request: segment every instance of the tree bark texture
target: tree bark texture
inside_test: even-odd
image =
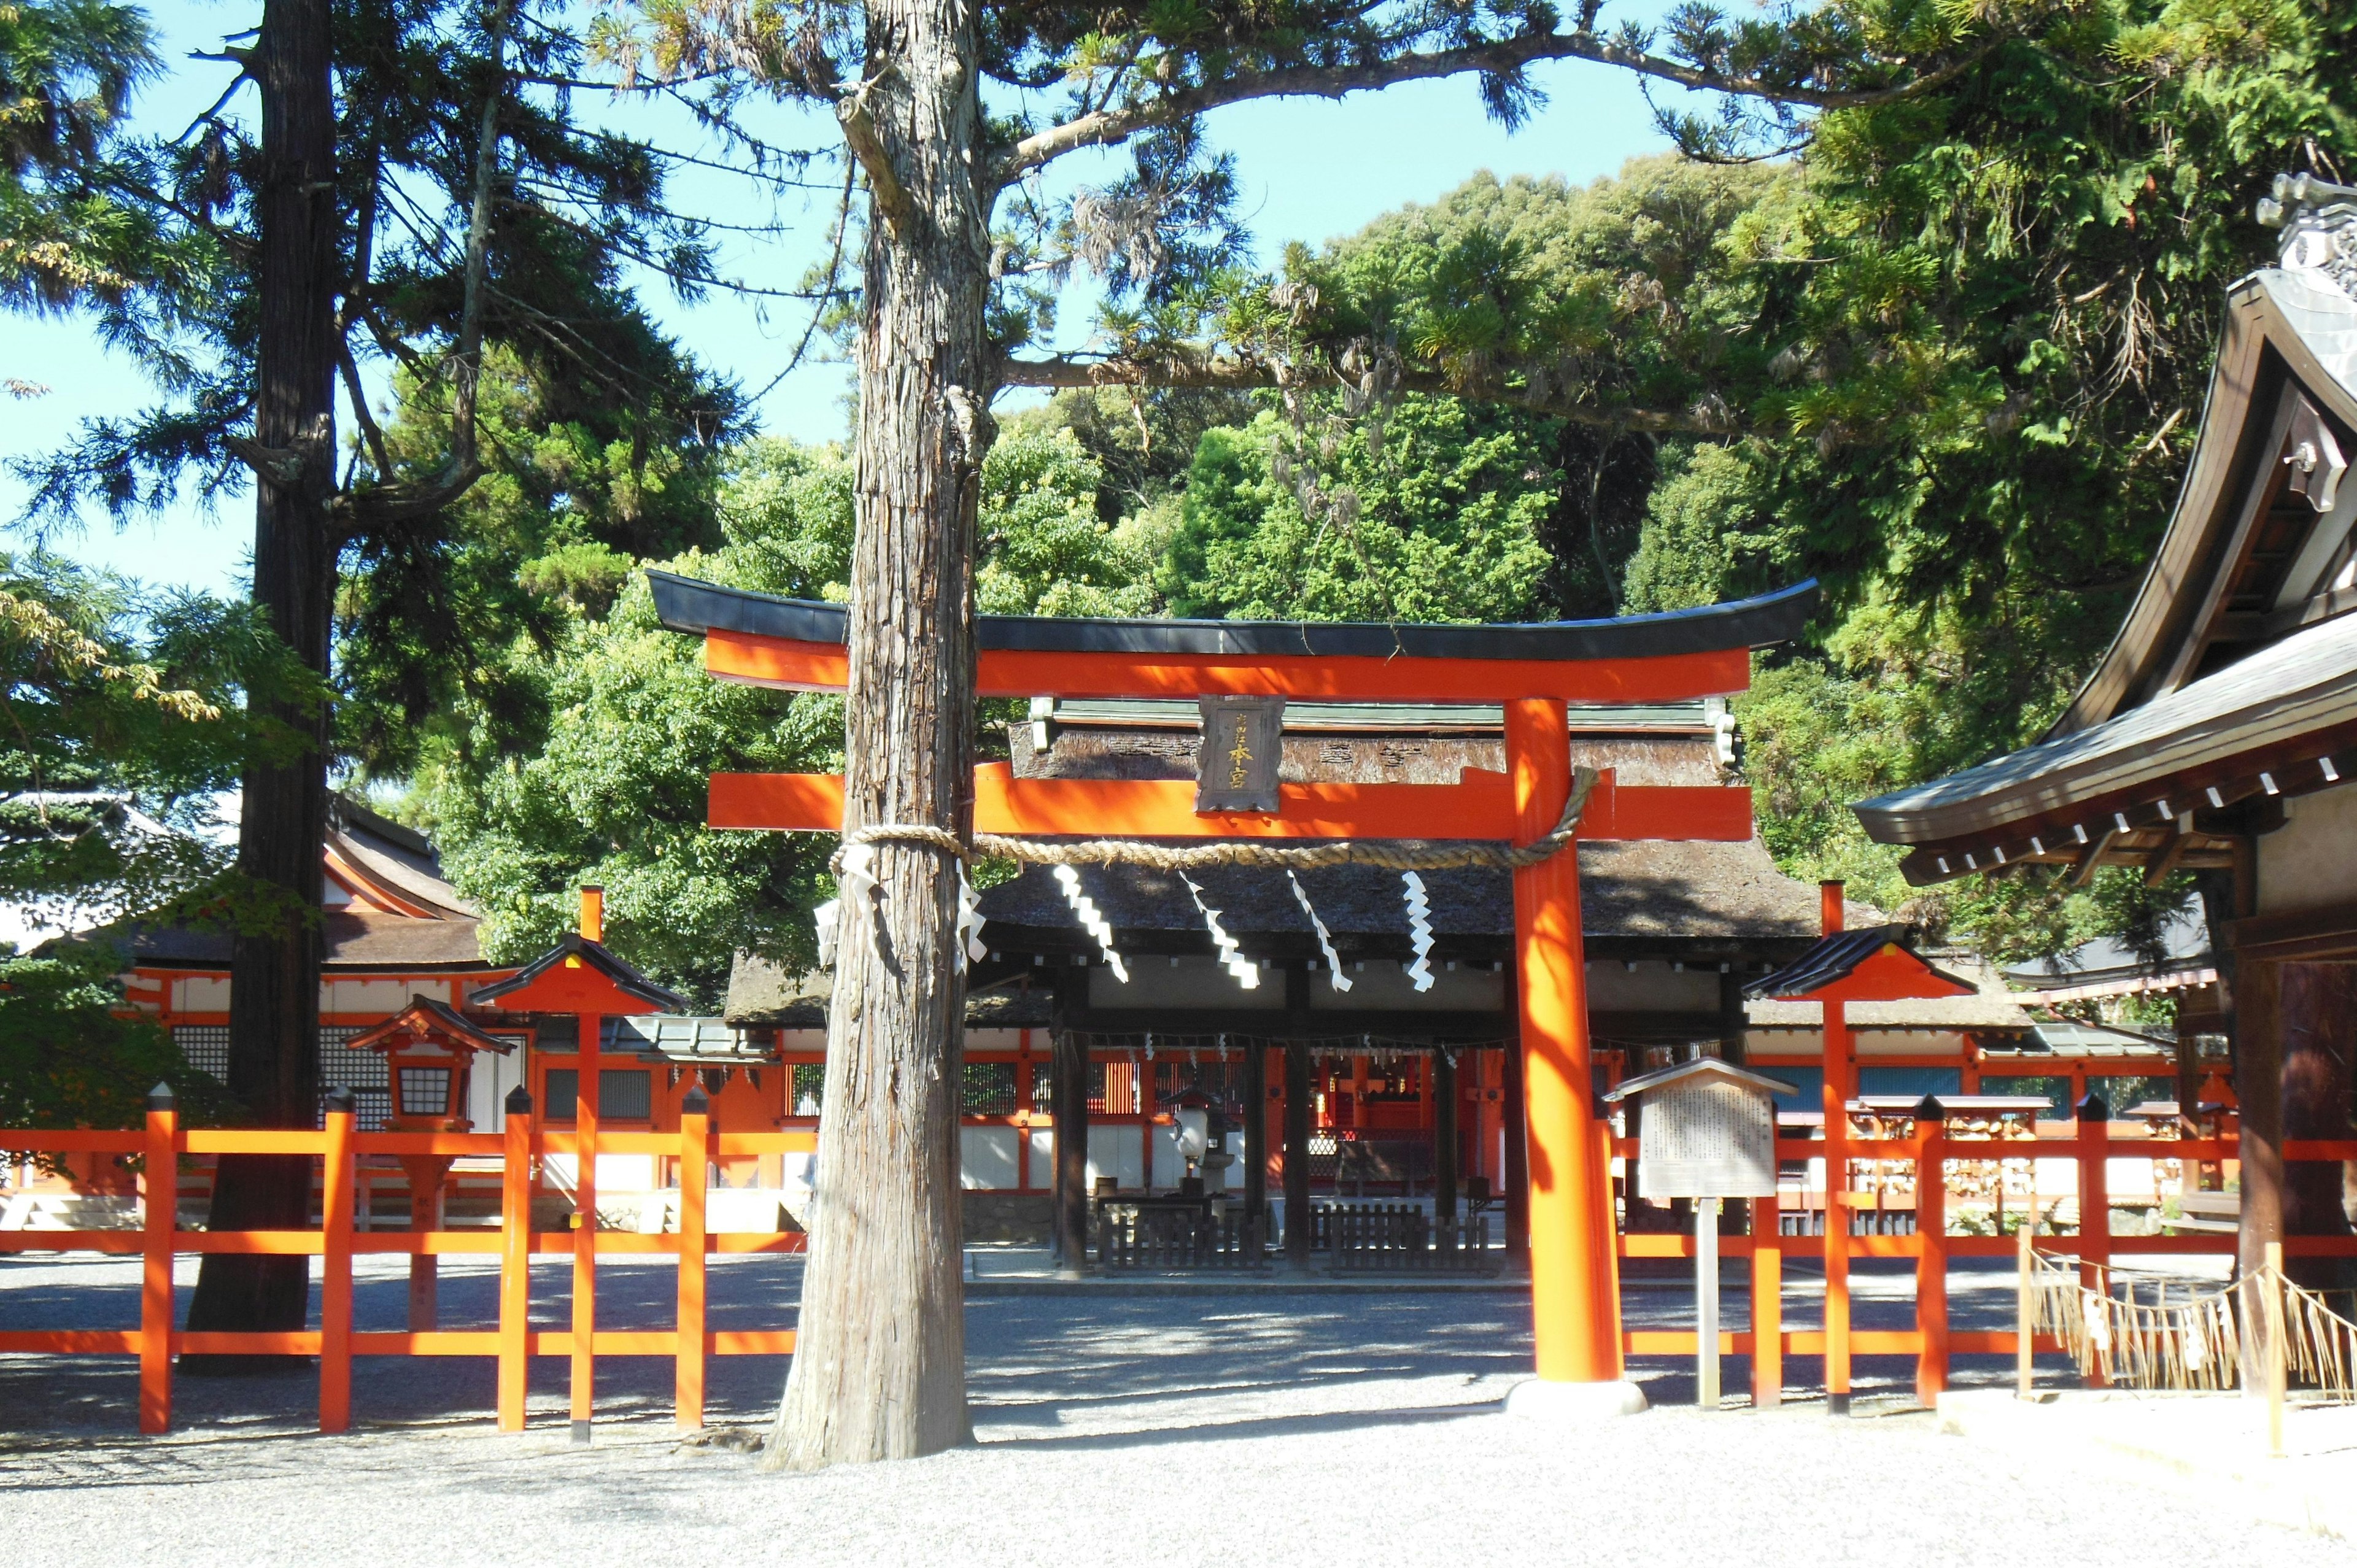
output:
[[[267,0],[253,60],[260,91],[264,168],[256,199],[259,227],[256,445],[296,458],[277,475],[257,475],[253,594],[271,628],[309,671],[327,674],[337,549],[329,523],[335,448],[332,408],[338,267],[330,9],[326,0]],[[275,899],[269,929],[242,932],[233,939],[228,1086],[249,1123],[309,1129],[318,1118],[318,1020],[328,717],[323,706],[281,697],[268,715],[310,742],[297,753],[248,763],[243,775],[238,870]],[[299,1257],[206,1255],[187,1326],[202,1330],[296,1330],[305,1325],[308,1261]],[[227,1156],[219,1163],[210,1215],[213,1230],[299,1230],[308,1226],[312,1160],[297,1156]],[[190,1369],[232,1370],[251,1358],[191,1359]]]
[[[2286,1140],[2345,1140],[2351,1137],[2352,1058],[2357,1051],[2357,964],[2316,962],[2284,964],[2280,995],[2281,1037],[2281,1133]],[[2338,1161],[2287,1161],[2283,1168],[2283,1233],[2287,1236],[2348,1236],[2352,1230],[2343,1205],[2342,1165]],[[2287,1272],[2311,1288],[2339,1288],[2347,1283],[2345,1260],[2310,1258],[2287,1260]]]
[[[871,192],[860,343],[855,540],[848,643],[845,827],[913,823],[963,832],[971,810],[973,644],[971,562],[979,466],[989,437],[985,322],[990,251],[986,194],[975,183],[983,125],[975,86],[976,13],[971,0],[877,0],[867,9],[867,79],[856,109]],[[767,1457],[771,1467],[799,1469],[930,1454],[966,1440],[958,1139],[964,980],[952,961],[958,865],[939,848],[889,840],[877,844],[875,910],[846,901],[831,1017],[813,1219],[795,1353]]]

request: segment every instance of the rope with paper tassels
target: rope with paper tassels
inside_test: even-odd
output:
[[[1547,833],[1523,845],[1508,845],[1488,841],[1460,841],[1409,845],[1392,841],[1351,840],[1308,845],[1273,845],[1254,841],[1225,841],[1178,846],[1120,839],[1060,841],[974,832],[971,849],[950,830],[920,824],[874,824],[846,830],[829,868],[841,876],[852,851],[881,843],[904,843],[937,849],[966,861],[972,854],[1042,865],[1133,865],[1179,872],[1210,865],[1234,865],[1303,869],[1358,865],[1404,871],[1468,867],[1515,870],[1551,859],[1573,842],[1599,774],[1585,766],[1574,769],[1572,786],[1558,822]]]

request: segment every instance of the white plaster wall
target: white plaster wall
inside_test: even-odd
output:
[[[225,978],[197,976],[174,979],[171,985],[171,1010],[176,1013],[226,1013],[231,1006],[231,982]]]
[[[2286,800],[2287,826],[2258,839],[2257,910],[2264,914],[2319,908],[2357,900],[2357,785],[2346,785]],[[2357,757],[2344,762],[2357,771]]]
[[[1019,1186],[1018,1152],[1019,1130],[1014,1127],[961,1127],[962,1187],[977,1190],[1010,1190]]]

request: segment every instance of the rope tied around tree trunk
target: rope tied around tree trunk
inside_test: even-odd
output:
[[[967,862],[974,854],[1047,865],[1130,865],[1179,872],[1212,865],[1252,865],[1293,870],[1357,865],[1400,871],[1477,867],[1510,872],[1550,860],[1573,842],[1599,775],[1594,768],[1575,768],[1571,789],[1557,823],[1545,834],[1522,846],[1477,840],[1414,845],[1382,840],[1346,840],[1311,845],[1278,846],[1254,841],[1228,841],[1178,846],[1120,839],[1061,841],[975,832],[970,846],[947,829],[920,824],[880,823],[845,830],[829,867],[840,876],[847,852],[876,843],[900,843],[932,848]]]

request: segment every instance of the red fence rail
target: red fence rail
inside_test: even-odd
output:
[[[0,1253],[62,1250],[142,1256],[141,1326],[126,1330],[0,1330],[0,1353],[137,1356],[141,1431],[157,1434],[171,1426],[173,1358],[181,1353],[308,1355],[319,1359],[318,1430],[338,1433],[350,1427],[351,1364],[355,1356],[485,1356],[496,1358],[499,1430],[524,1429],[527,1364],[535,1355],[572,1360],[574,1434],[586,1440],[597,1355],[668,1356],[675,1360],[674,1415],[683,1429],[703,1425],[705,1361],[710,1355],[791,1354],[792,1329],[712,1331],[706,1325],[706,1260],[711,1253],[802,1251],[802,1233],[709,1232],[704,1220],[711,1160],[813,1150],[813,1133],[716,1133],[705,1115],[683,1115],[679,1132],[576,1133],[544,1131],[532,1112],[510,1110],[502,1133],[357,1133],[350,1106],[329,1109],[321,1131],[185,1129],[160,1101],[138,1131],[0,1131],[0,1152],[135,1155],[141,1160],[141,1230],[0,1232]],[[321,1311],[317,1328],[278,1332],[188,1332],[175,1328],[174,1259],[180,1253],[315,1255],[322,1259]],[[362,1253],[499,1255],[498,1326],[488,1330],[354,1331],[352,1258]],[[178,1229],[176,1213],[178,1163],[185,1155],[311,1155],[321,1160],[322,1224],[315,1230],[189,1231]],[[678,1161],[681,1217],[677,1232],[652,1234],[598,1230],[594,1215],[578,1216],[573,1231],[532,1230],[532,1168],[544,1154],[569,1154],[587,1163],[600,1154],[646,1153]],[[358,1158],[370,1155],[494,1158],[500,1162],[501,1202],[499,1230],[357,1232],[352,1221]],[[595,1258],[626,1252],[678,1258],[676,1328],[619,1332],[595,1327]],[[574,1258],[571,1331],[535,1330],[530,1324],[530,1260],[537,1254]]]

